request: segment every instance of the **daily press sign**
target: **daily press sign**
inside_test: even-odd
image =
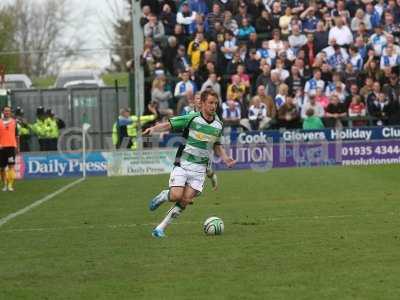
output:
[[[83,172],[83,166],[81,154],[78,153],[74,154],[73,153],[65,154],[53,153],[55,154],[23,154],[19,167],[20,176],[24,178],[62,177],[69,176],[81,176]],[[106,153],[102,152],[92,152],[87,154],[86,165],[86,171],[88,175],[107,175],[107,168]]]

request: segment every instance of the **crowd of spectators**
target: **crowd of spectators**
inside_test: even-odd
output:
[[[146,100],[156,105],[161,116],[167,117],[188,113],[194,106],[194,98],[199,91],[212,88],[220,97],[219,114],[226,126],[255,130],[271,128],[299,128],[312,129],[331,127],[400,124],[400,86],[399,82],[400,50],[400,0],[337,0],[311,0],[307,1],[291,0],[186,0],[142,1],[142,18],[145,40],[142,58],[146,79]]]

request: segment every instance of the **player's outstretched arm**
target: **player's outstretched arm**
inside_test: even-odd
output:
[[[225,149],[220,144],[216,144],[214,147],[215,154],[222,159],[226,166],[230,168],[234,166],[235,165],[237,161],[227,155]]]
[[[172,127],[171,126],[170,122],[162,122],[164,123],[160,123],[154,126],[150,127],[143,131],[143,135],[150,135],[156,132],[162,132],[171,130]]]

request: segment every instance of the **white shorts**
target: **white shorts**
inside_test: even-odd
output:
[[[203,189],[206,174],[203,172],[196,172],[188,170],[178,166],[175,166],[173,170],[170,175],[169,183],[169,187],[184,187],[188,185],[195,190],[201,193]]]

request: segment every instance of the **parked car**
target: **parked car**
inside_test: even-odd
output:
[[[58,76],[55,83],[55,88],[60,88],[81,87],[101,87],[106,86],[100,76],[98,71],[89,69],[83,69],[81,70],[74,70],[62,71]]]
[[[5,88],[10,90],[21,89],[28,89],[32,87],[32,82],[30,78],[25,74],[6,74],[5,77]]]

